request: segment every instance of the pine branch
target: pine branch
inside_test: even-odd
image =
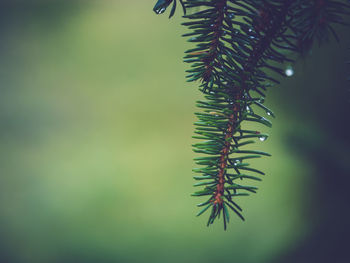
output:
[[[193,196],[207,196],[207,201],[198,205],[203,208],[198,214],[199,216],[211,208],[208,225],[212,224],[216,219],[222,216],[225,230],[229,217],[229,208],[243,220],[242,210],[236,203],[236,197],[255,193],[258,188],[235,183],[239,179],[261,180],[257,175],[265,175],[262,171],[250,167],[247,160],[271,155],[261,151],[241,150],[244,146],[254,143],[257,137],[263,142],[268,135],[252,130],[246,130],[241,126],[248,122],[254,122],[271,127],[271,121],[254,112],[253,108],[262,108],[269,117],[275,115],[263,105],[266,89],[270,86],[269,82],[280,83],[271,75],[271,71],[284,76],[284,71],[281,67],[285,61],[292,62],[291,58],[286,56],[286,52],[297,52],[320,35],[322,30],[324,36],[333,30],[326,31],[319,29],[325,26],[330,29],[330,23],[339,23],[345,11],[340,11],[341,4],[337,1],[315,0],[311,4],[306,0],[206,0],[189,0],[183,2],[184,11],[190,10],[194,12],[183,17],[190,21],[183,23],[192,32],[182,35],[197,45],[188,51],[184,61],[191,64],[187,81],[200,81],[200,90],[204,93],[205,101],[198,101],[196,105],[204,111],[196,114],[198,119],[194,138],[203,140],[193,145],[195,152],[206,155],[195,158],[196,163],[204,167],[192,169],[201,175],[193,178],[200,181],[194,186],[204,186],[203,190],[197,191]],[[159,0],[156,6],[162,2],[162,11],[174,1],[168,0]],[[310,15],[313,11],[320,15],[316,19],[311,19]],[[174,2],[170,17],[174,12],[177,3]],[[305,18],[308,23],[302,28],[302,20],[305,24]]]
[[[264,32],[257,33],[252,38],[252,29],[248,28],[248,34],[240,36],[239,40],[243,39],[248,37],[247,41],[251,46],[251,50],[246,55],[240,54],[244,62],[242,69],[236,68],[237,73],[240,83],[237,83],[227,92],[232,93],[234,100],[229,103],[232,112],[228,117],[227,129],[224,132],[223,148],[216,154],[219,154],[218,163],[218,171],[216,175],[216,188],[209,200],[208,206],[212,206],[212,211],[207,224],[213,223],[216,217],[219,217],[221,212],[223,214],[224,224],[226,230],[226,221],[229,221],[226,205],[230,208],[244,220],[243,217],[238,210],[242,210],[231,200],[238,189],[243,189],[248,191],[255,192],[255,189],[243,187],[239,185],[232,187],[232,181],[230,177],[225,180],[227,169],[233,168],[239,176],[241,168],[245,169],[248,167],[236,167],[236,163],[230,166],[230,161],[229,154],[231,148],[235,149],[235,153],[239,152],[239,147],[236,145],[240,138],[235,138],[234,134],[239,132],[239,123],[243,121],[248,114],[247,108],[242,108],[241,101],[244,100],[243,94],[249,94],[250,86],[249,80],[254,79],[257,69],[258,63],[263,60],[263,55],[267,52],[271,45],[272,41],[281,30],[285,22],[286,16],[292,1],[285,1],[281,7],[275,7],[275,10],[279,10],[278,14],[271,20],[268,27],[262,24],[256,25]],[[230,14],[226,12],[227,8],[227,1],[217,1],[215,7],[217,10],[217,14],[213,30],[214,39],[211,41],[208,55],[202,60],[205,65],[205,70],[202,76],[202,82],[208,82],[214,70],[217,72],[222,65],[221,63],[213,63],[218,56],[222,55],[218,49],[220,37],[224,31],[219,31],[223,27],[224,15],[229,16]],[[221,80],[232,81],[230,77],[224,76],[220,76]],[[240,42],[233,38],[231,44],[236,42],[239,46]],[[234,205],[238,209],[233,209],[230,203]],[[249,13],[251,18],[255,14]],[[206,168],[212,168],[211,164]],[[251,39],[256,39],[255,43]],[[223,45],[222,49],[226,49]]]

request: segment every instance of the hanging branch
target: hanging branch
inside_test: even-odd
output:
[[[190,0],[181,2],[185,10],[194,11],[183,17],[189,21],[183,23],[191,32],[184,35],[190,42],[197,43],[195,47],[187,51],[184,61],[191,64],[187,81],[199,81],[205,100],[197,102],[197,106],[203,110],[196,114],[198,118],[194,137],[202,141],[193,145],[195,152],[205,155],[195,158],[195,163],[203,167],[192,169],[201,175],[193,177],[200,182],[194,185],[205,188],[194,193],[193,196],[207,196],[207,200],[197,206],[202,207],[198,215],[202,214],[210,208],[209,225],[222,216],[225,230],[229,219],[229,208],[243,220],[242,209],[236,202],[236,197],[255,193],[258,188],[237,183],[238,179],[262,180],[258,177],[265,173],[250,166],[247,160],[271,155],[261,151],[241,149],[245,146],[255,142],[257,138],[263,141],[269,136],[258,131],[244,129],[244,123],[254,122],[271,127],[271,121],[255,112],[255,108],[262,108],[268,116],[274,117],[273,112],[263,105],[266,90],[272,83],[279,83],[270,73],[274,72],[284,76],[283,62],[293,62],[285,54],[302,50],[321,34],[325,37],[330,32],[334,32],[329,23],[339,23],[348,6],[337,1],[315,0],[310,5],[308,0],[206,0]],[[177,1],[167,0],[159,0],[155,8],[155,13],[162,13],[173,1],[173,6],[170,16],[174,14]],[[302,30],[302,22],[305,18],[308,22]],[[315,11],[319,15],[317,20],[312,15]],[[329,30],[322,30],[325,26]]]

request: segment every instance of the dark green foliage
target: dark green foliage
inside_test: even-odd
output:
[[[200,175],[193,178],[199,181],[195,186],[204,188],[196,192],[192,196],[204,196],[206,201],[198,205],[201,209],[198,216],[209,210],[208,226],[217,218],[222,217],[225,230],[229,217],[230,209],[243,220],[242,209],[236,204],[236,197],[248,195],[256,192],[257,188],[240,184],[246,179],[259,180],[263,172],[250,166],[249,159],[270,155],[260,151],[247,150],[245,146],[254,143],[256,139],[264,140],[269,136],[258,131],[244,129],[244,123],[252,122],[271,127],[270,117],[274,117],[273,112],[263,105],[266,89],[279,81],[274,73],[285,77],[284,62],[292,63],[296,53],[302,53],[310,48],[314,40],[324,41],[331,34],[335,35],[332,23],[343,24],[342,16],[348,13],[350,7],[341,1],[323,0],[189,0],[184,2],[184,7],[190,14],[183,16],[187,21],[182,24],[191,31],[183,36],[196,45],[187,51],[184,61],[191,64],[187,77],[187,81],[199,81],[200,90],[204,95],[204,100],[197,101],[197,107],[202,110],[196,114],[198,119],[194,138],[202,140],[192,146],[194,151],[203,155],[194,159],[200,167],[192,170]],[[155,8],[163,11],[172,1],[159,0]],[[264,114],[260,115],[258,109],[263,109]],[[170,17],[175,11],[175,2]]]
[[[339,40],[333,26],[335,24],[347,25],[344,19],[344,15],[350,15],[349,5],[342,1],[316,0],[312,1],[303,1],[301,5],[296,7],[293,11],[293,20],[290,26],[291,29],[298,39],[297,46],[300,52],[304,52],[311,48],[314,40],[317,40],[320,44],[328,39],[331,34],[339,41]]]
[[[177,0],[158,0],[155,6],[154,5],[153,11],[157,14],[162,14],[173,1],[173,5],[172,8],[170,12],[169,18],[171,18],[174,14],[176,10]],[[184,6],[183,0],[179,0],[183,8],[185,14],[186,14],[186,10]]]

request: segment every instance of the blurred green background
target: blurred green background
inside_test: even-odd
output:
[[[349,85],[346,81],[350,71],[344,64],[350,53],[347,48],[350,44],[349,29],[340,28],[341,43],[326,44],[294,65],[295,75],[269,91],[266,103],[277,115],[267,141],[257,143],[256,147],[274,155],[254,163],[267,173],[256,195],[242,198],[237,202],[243,206],[246,223],[233,216],[228,231],[224,232],[221,222],[206,228],[207,216],[195,217],[200,199],[192,197],[194,154],[191,148],[196,100],[202,97],[195,84],[186,84],[184,71],[189,67],[182,62],[183,51],[191,46],[180,35],[186,31],[181,25],[180,8],[174,19],[168,20],[167,15],[157,16],[151,11],[155,1],[102,0],[96,1],[27,1],[1,1],[0,20],[0,216],[0,262],[30,263],[55,262],[275,262],[350,262],[346,250],[349,231],[349,196],[347,186],[349,182]]]

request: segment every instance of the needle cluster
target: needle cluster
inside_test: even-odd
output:
[[[330,35],[336,36],[333,26],[334,23],[344,24],[343,16],[349,12],[349,5],[342,1],[330,0],[189,0],[181,2],[187,14],[183,24],[190,31],[184,35],[195,46],[186,52],[184,60],[192,67],[188,70],[187,81],[199,81],[199,88],[205,98],[196,104],[201,111],[196,113],[198,120],[195,124],[196,128],[194,138],[200,141],[193,145],[193,150],[201,155],[194,160],[199,167],[192,170],[199,174],[193,178],[198,181],[194,186],[203,188],[192,195],[206,197],[205,201],[197,205],[201,208],[198,216],[209,210],[208,226],[218,218],[222,217],[225,230],[229,219],[230,209],[244,221],[241,207],[236,203],[237,197],[255,193],[258,188],[242,184],[248,180],[260,180],[264,172],[252,167],[249,162],[252,159],[271,155],[262,151],[250,150],[248,146],[258,140],[263,141],[269,136],[256,130],[244,129],[245,123],[252,122],[271,127],[270,117],[274,117],[274,113],[264,105],[265,93],[269,86],[279,83],[280,76],[285,76],[285,63],[292,63],[297,55],[310,49],[314,40],[323,41]],[[156,6],[161,7],[162,12],[173,2],[172,15],[175,11],[176,0],[159,0]]]

